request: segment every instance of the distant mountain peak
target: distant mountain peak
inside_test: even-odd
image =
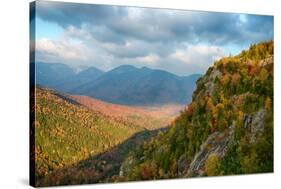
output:
[[[137,69],[135,66],[126,64],[125,65],[121,65],[115,68],[116,69]]]
[[[151,70],[151,69],[145,66],[144,66],[142,67],[141,68],[141,69],[146,70]]]
[[[87,73],[98,73],[96,72],[104,73],[104,71],[95,67],[91,66],[93,67],[88,67],[88,68],[83,70],[78,73],[78,74]]]
[[[121,73],[130,71],[134,71],[138,69],[138,68],[135,67],[131,65],[123,65],[119,66],[115,68],[108,72]]]
[[[76,74],[80,74],[79,73],[88,69],[89,69],[89,66],[84,65],[81,65],[77,66],[70,66],[70,67]]]

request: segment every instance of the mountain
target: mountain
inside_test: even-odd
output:
[[[69,97],[55,91],[36,87],[36,102],[35,109],[36,121],[32,124],[35,128],[35,160],[36,164],[35,171],[37,186],[42,186],[44,182],[52,183],[52,181],[46,181],[48,175],[61,168],[69,166],[79,161],[106,151],[124,141],[137,132],[145,130],[145,129],[125,120],[118,120],[113,117],[110,117],[97,111],[91,110],[75,101]]]
[[[56,88],[59,83],[67,81],[70,77],[71,79],[75,74],[75,72],[68,66],[64,64],[58,63],[53,63],[35,62],[37,63],[32,63],[31,67],[32,66],[35,66],[36,79],[36,83],[43,86],[56,89]]]
[[[215,62],[213,66],[209,68],[205,75],[200,78],[197,82],[197,87],[193,94],[192,102],[187,107],[171,124],[168,130],[160,133],[149,141],[136,147],[127,156],[120,169],[119,176],[112,177],[111,181],[124,181],[187,177],[208,176],[241,174],[273,172],[273,68],[273,41],[266,42],[252,45],[248,50],[243,51],[238,55],[223,58]]]
[[[103,74],[104,72],[94,67],[90,67],[78,72],[74,69],[64,64],[60,63],[51,63],[37,62],[34,64],[33,62],[31,66],[35,65],[36,75],[36,83],[41,86],[47,87],[58,90],[62,92],[71,92],[72,89],[77,87],[85,83],[87,83],[94,80]]]
[[[72,93],[77,94],[90,96],[105,101],[113,103],[129,105],[150,105],[173,104],[184,104],[191,100],[191,95],[194,89],[196,80],[201,76],[197,74],[185,77],[181,77],[165,71],[150,69],[145,67],[141,68],[137,68],[127,65],[123,65],[103,74],[103,75],[92,82],[82,85],[71,91]]]
[[[130,107],[122,105],[113,104],[105,102],[85,96],[80,96],[68,95],[52,90],[46,88],[36,87],[36,102],[35,109],[36,119],[33,125],[35,128],[35,147],[36,165],[35,169],[36,181],[36,186],[45,186],[61,184],[65,183],[65,177],[70,177],[69,175],[85,174],[86,178],[97,180],[102,177],[118,173],[119,168],[127,153],[136,145],[153,136],[158,132],[155,129],[165,130],[165,128],[179,110],[177,106],[165,107],[165,112],[160,109],[152,110],[139,107]],[[107,169],[102,172],[99,171],[104,164],[105,159],[107,162]],[[81,182],[80,176],[72,179],[72,182]],[[84,165],[75,166],[78,161]],[[88,177],[95,175],[95,178]]]
[[[74,94],[89,96],[95,98],[105,101],[117,104],[132,105],[146,105],[181,104],[185,104],[191,100],[191,96],[194,89],[196,80],[201,76],[199,74],[195,74],[181,77],[162,70],[150,69],[146,67],[138,68],[128,65],[123,65],[106,72],[104,72],[94,67],[91,67],[78,73],[73,69],[64,64],[54,63],[46,63],[38,62],[36,65],[36,81],[40,86],[47,87],[63,92]]]

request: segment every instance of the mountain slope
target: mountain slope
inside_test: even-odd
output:
[[[172,124],[170,128],[165,132],[160,133],[158,136],[139,146],[130,154],[122,164],[119,176],[116,180],[140,180],[182,177],[203,176],[226,175],[252,173],[269,172],[273,172],[273,41],[253,45],[247,50],[236,56],[223,58],[210,67],[206,74],[197,81],[197,88],[193,94],[192,102],[188,106]]]
[[[78,88],[78,87],[87,83],[95,81],[98,78],[104,74],[104,72],[94,67],[90,67],[70,77],[65,80],[58,83],[55,88],[60,91],[65,92],[72,92],[74,88]]]
[[[72,78],[75,74],[75,73],[71,68],[64,64],[58,63],[53,63],[35,62],[37,63],[32,63],[32,67],[33,65],[35,66],[36,80],[36,84],[47,87],[56,89],[57,85],[62,82],[66,81],[70,78]]]
[[[35,128],[35,140],[36,145],[35,152],[35,158],[36,166],[35,170],[36,176],[36,186],[42,186],[57,185],[86,182],[97,182],[101,179],[106,179],[118,173],[121,164],[127,154],[134,146],[155,135],[159,131],[156,129],[165,130],[167,125],[175,116],[181,106],[163,107],[165,111],[160,108],[146,109],[139,107],[130,107],[108,103],[85,96],[76,96],[63,94],[52,90],[36,87],[36,106],[35,106],[36,120],[33,125]],[[103,169],[105,161],[107,168]]]
[[[114,69],[106,73],[93,82],[80,86],[72,91],[72,93],[90,96],[96,98],[109,102],[120,104],[133,105],[150,105],[173,104],[184,104],[191,100],[191,95],[194,88],[196,80],[199,78],[199,75],[194,75],[187,77],[180,77],[165,71],[159,70],[153,70],[145,67],[140,69],[130,66],[125,65]]]
[[[95,111],[92,111],[73,100],[65,96],[50,90],[40,88],[36,88],[36,105],[35,110],[36,116],[36,120],[33,125],[35,128],[35,141],[36,145],[35,152],[35,159],[36,165],[35,172],[38,186],[41,180],[54,171],[63,167],[68,166],[76,162],[105,151],[127,139],[137,132],[141,131],[144,129],[127,122],[118,120]]]

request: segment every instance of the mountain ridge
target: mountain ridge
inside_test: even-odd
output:
[[[48,63],[38,63],[37,67],[38,76],[36,81],[40,85],[52,88],[62,92],[71,93],[69,94],[85,95],[105,101],[117,104],[132,105],[150,105],[173,104],[185,104],[191,100],[191,95],[195,86],[195,81],[202,75],[198,74],[194,74],[187,76],[179,76],[163,70],[155,69],[151,69],[146,67],[138,68],[131,65],[122,65],[109,71],[105,72],[93,67],[87,69],[78,73],[76,73],[65,65],[61,64],[50,64],[48,68]],[[68,75],[62,77],[60,73],[64,67],[67,71]],[[44,69],[50,71],[50,73],[44,73]],[[56,70],[54,69],[57,65],[60,69]],[[46,81],[52,81],[49,83]]]

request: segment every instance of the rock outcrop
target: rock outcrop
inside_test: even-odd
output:
[[[227,151],[229,146],[233,145],[234,141],[234,134],[235,122],[229,128],[222,132],[215,132],[209,136],[205,142],[200,146],[200,151],[196,153],[193,160],[190,165],[188,171],[188,175],[203,176],[205,173],[205,163],[211,154],[216,154],[218,158],[223,158]],[[250,143],[254,143],[257,137],[261,135],[264,131],[264,122],[266,111],[265,109],[262,109],[257,112],[253,114],[245,115],[244,118],[244,129],[246,129],[250,139]]]
[[[253,115],[246,115],[244,118],[244,128],[250,131],[249,133],[250,139],[250,143],[254,143],[255,142],[257,137],[263,133],[264,129],[264,121],[266,110],[264,109],[262,109]]]
[[[228,144],[229,146],[232,141],[233,143],[233,126],[231,126],[231,127],[222,132],[215,132],[209,136],[205,142],[201,145],[200,150],[194,157],[193,161],[191,163],[189,168],[188,173],[189,174],[200,176],[203,176],[205,171],[204,170],[204,166],[206,161],[211,154],[215,154],[220,158],[224,156],[227,150]]]

